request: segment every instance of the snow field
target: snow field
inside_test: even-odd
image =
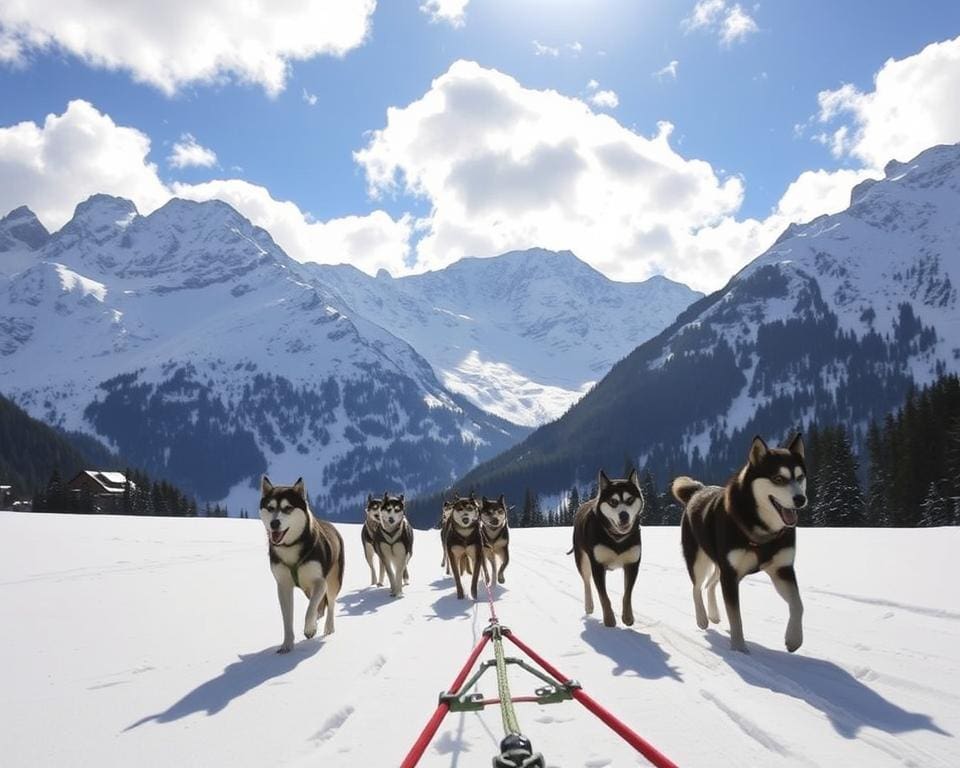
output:
[[[304,596],[296,599],[295,625],[301,638],[289,655],[275,655],[281,634],[280,614],[259,520],[92,517],[0,513],[0,756],[4,766],[264,766],[397,766],[487,624],[487,603],[456,600],[452,580],[442,575],[438,531],[418,531],[406,596],[391,600],[387,588],[370,588],[357,525],[340,525],[348,560],[334,636],[302,640]],[[610,629],[582,615],[582,583],[571,561],[569,528],[514,530],[507,583],[496,591],[497,611],[505,625],[681,766],[956,766],[960,762],[960,596],[950,576],[960,529],[888,530],[806,529],[799,532],[798,577],[805,604],[805,643],[796,655],[782,649],[787,609],[763,574],[746,578],[740,591],[749,656],[730,652],[725,620],[705,632],[697,630],[676,528],[645,528],[643,560],[633,600],[637,625]],[[518,704],[519,723],[551,766],[630,766],[647,764],[575,701],[543,706]],[[502,735],[498,710],[448,715],[421,766],[488,766]],[[512,667],[513,694],[530,694],[539,683]],[[619,604],[623,577],[617,571],[607,576],[614,605]],[[495,696],[493,671],[482,678],[479,691]]]

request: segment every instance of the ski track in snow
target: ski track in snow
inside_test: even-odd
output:
[[[399,764],[486,626],[490,609],[481,583],[477,601],[456,599],[452,580],[441,572],[438,531],[417,531],[410,586],[395,600],[385,587],[370,586],[356,526],[342,525],[348,562],[332,637],[299,641],[291,654],[277,656],[280,617],[259,521],[36,516],[0,513],[0,612],[11,631],[3,636],[0,749],[5,767],[82,764],[242,766],[383,766]],[[583,614],[583,588],[569,549],[570,529],[514,530],[505,584],[493,586],[501,622],[681,766],[784,766],[854,765],[946,768],[960,764],[960,635],[958,598],[939,584],[960,539],[960,530],[937,530],[902,541],[895,530],[866,532],[872,544],[848,563],[829,557],[839,532],[803,529],[804,554],[798,567],[805,604],[805,645],[794,655],[782,649],[787,610],[765,576],[748,577],[740,591],[749,655],[730,651],[725,617],[703,633],[696,626],[676,528],[644,529],[643,561],[633,597],[635,626],[619,626],[623,573],[608,573],[607,586],[619,620],[615,629]],[[639,766],[647,763],[577,703],[516,706],[520,724],[550,766]],[[428,768],[470,768],[491,763],[503,732],[498,709],[447,715],[420,764]],[[521,669],[510,667],[513,695],[530,694],[540,683]],[[867,584],[860,576],[869,566],[865,551],[885,565]],[[474,689],[492,697],[497,684],[491,669]],[[305,598],[295,599],[295,631],[301,633]],[[508,642],[507,655],[524,656]],[[904,546],[918,550],[903,560]]]

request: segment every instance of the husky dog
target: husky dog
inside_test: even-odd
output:
[[[497,500],[488,500],[485,496],[481,498],[480,517],[480,525],[483,556],[489,564],[491,580],[494,576],[500,584],[504,583],[504,571],[509,562],[509,542],[508,509],[504,496],[500,495]],[[498,557],[501,562],[498,572],[497,563]]]
[[[442,532],[442,536],[447,552],[447,559],[455,580],[458,600],[465,598],[461,575],[472,559],[475,565],[472,570],[471,595],[476,600],[482,547],[479,526],[480,503],[472,495],[468,497],[458,497],[451,502],[451,512]]]
[[[316,519],[310,511],[302,477],[292,486],[274,486],[264,474],[261,483],[260,517],[268,532],[268,551],[271,570],[277,583],[277,589],[283,624],[283,642],[277,653],[288,653],[294,644],[293,613],[294,586],[299,587],[309,599],[304,626],[304,635],[310,639],[316,634],[318,617],[326,613],[324,636],[334,632],[334,610],[335,600],[341,588],[344,568],[344,553],[342,537],[332,524]]]
[[[380,525],[374,537],[374,542],[382,563],[385,567],[390,583],[390,595],[397,597],[402,596],[403,585],[410,582],[407,565],[412,556],[413,542],[413,530],[405,516],[404,505],[404,495],[395,496],[385,493],[380,504]]]
[[[804,447],[801,436],[797,433],[786,448],[771,448],[758,436],[753,439],[746,465],[724,487],[706,486],[688,477],[677,477],[672,484],[673,495],[685,506],[681,524],[682,547],[688,571],[693,584],[693,598],[697,624],[704,630],[708,620],[719,623],[715,586],[720,582],[730,627],[731,645],[734,650],[746,652],[739,606],[739,583],[746,575],[763,570],[769,575],[777,592],[789,604],[789,618],[785,635],[785,646],[791,653],[802,645],[802,604],[794,570],[797,514],[807,504]],[[708,604],[705,611],[701,591],[703,587],[707,590]]]
[[[382,499],[368,494],[365,510],[365,521],[361,531],[361,538],[367,563],[370,568],[371,578],[371,585],[382,586],[385,573],[384,561],[379,556],[374,544],[375,535],[380,526],[380,515]],[[379,563],[379,578],[374,567],[374,557]]]
[[[452,513],[453,507],[453,503],[444,499],[442,509],[440,522],[441,538],[441,542],[443,553],[441,567],[444,567],[447,575],[450,575],[450,568],[447,556],[446,545],[444,538],[444,533],[447,521]]]
[[[600,469],[597,496],[584,502],[576,512],[573,527],[573,550],[575,561],[584,583],[584,605],[586,614],[592,614],[594,609],[591,585],[591,577],[596,586],[603,612],[603,623],[610,628],[616,625],[616,619],[606,590],[605,571],[620,568],[624,569],[624,591],[622,609],[622,620],[627,626],[634,623],[631,598],[641,559],[641,536],[639,522],[644,503],[636,469],[627,480],[611,480]]]

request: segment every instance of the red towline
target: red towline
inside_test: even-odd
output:
[[[572,696],[647,759],[650,763],[658,768],[678,768],[678,766],[609,711],[577,686],[572,686]],[[416,766],[449,710],[449,704],[444,700],[439,705],[402,763],[400,768],[412,768]],[[502,634],[558,681],[571,682],[571,678],[565,676],[517,637],[512,631],[506,630]],[[458,692],[485,645],[490,639],[490,634],[485,634],[472,651],[467,661],[449,689],[451,695]],[[521,701],[529,697],[517,697],[513,701]]]

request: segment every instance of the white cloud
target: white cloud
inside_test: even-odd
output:
[[[589,101],[597,107],[611,109],[616,108],[619,104],[619,99],[616,93],[611,90],[598,90],[589,97]]]
[[[838,128],[814,137],[829,146],[836,156],[850,155],[870,167],[881,168],[891,159],[906,161],[931,145],[960,142],[960,42],[958,38],[929,45],[918,53],[900,60],[889,59],[875,76],[873,91],[863,92],[849,84],[819,94],[819,121],[824,124],[842,122]]]
[[[431,23],[446,22],[456,28],[463,27],[465,23],[465,13],[469,0],[426,0],[420,4],[420,10],[430,16]]]
[[[845,169],[830,171],[822,170],[805,171],[789,185],[780,200],[774,214],[783,219],[782,226],[794,222],[806,222],[820,215],[840,212],[850,205],[850,194],[853,187],[865,179],[878,177],[878,172],[866,169],[859,170]]]
[[[756,33],[759,29],[754,19],[745,12],[740,5],[734,5],[728,12],[723,20],[720,31],[721,42],[728,46],[741,41],[751,34]]]
[[[728,47],[744,40],[750,35],[760,30],[754,19],[738,3],[728,4],[726,0],[699,0],[690,14],[683,22],[683,27],[688,30],[706,30],[714,33],[719,37],[721,44]]]
[[[560,53],[559,48],[549,46],[542,44],[536,40],[532,40],[535,56],[542,56],[559,57]]]
[[[134,128],[119,126],[86,101],[76,100],[70,102],[62,115],[48,115],[41,126],[29,121],[0,128],[0,210],[5,212],[21,205],[28,205],[49,229],[58,229],[70,219],[76,204],[96,193],[119,195],[133,200],[141,211],[151,211],[169,199],[168,191],[158,177],[156,166],[147,160],[150,144],[149,137]]]
[[[667,65],[653,73],[653,76],[660,80],[662,80],[668,77],[675,80],[677,77],[679,62],[678,60],[671,60]]]
[[[574,57],[579,56],[583,50],[583,46],[580,42],[576,41],[559,46],[552,46],[542,43],[537,40],[532,40],[535,56],[547,56],[553,58],[559,58],[561,54],[566,53]]]
[[[693,258],[708,231],[736,213],[742,201],[743,183],[738,177],[720,178],[706,161],[683,159],[668,143],[672,126],[662,122],[653,137],[640,136],[606,115],[594,113],[583,101],[549,91],[527,89],[505,74],[460,60],[435,81],[422,98],[406,106],[389,109],[386,127],[373,133],[368,146],[354,155],[365,171],[372,196],[404,192],[424,198],[431,206],[431,214],[417,224],[424,237],[416,245],[416,270],[440,268],[465,255],[483,256],[536,245],[556,249],[567,248],[615,279],[640,279],[661,271],[700,287],[714,287],[760,251],[722,251],[700,260]]]
[[[7,33],[0,25],[0,63],[15,66],[20,66],[25,63],[21,44],[16,37]]]
[[[198,185],[182,184],[166,185],[159,177],[157,167],[146,159],[150,151],[150,138],[134,128],[121,126],[86,101],[71,101],[62,115],[49,115],[41,126],[28,121],[0,129],[0,214],[27,204],[50,230],[60,229],[72,216],[75,206],[94,193],[107,193],[133,200],[142,214],[148,214],[176,195],[196,200],[223,199],[257,224],[267,229],[290,256],[300,261],[348,262],[372,274],[383,266],[395,273],[403,273],[413,224],[408,216],[395,220],[380,210],[365,216],[349,216],[320,223],[290,202],[275,200],[265,188],[237,179],[215,180]]]
[[[185,84],[219,82],[228,79],[257,84],[272,96],[284,89],[290,63],[323,54],[342,56],[365,41],[376,0],[335,0],[274,3],[267,0],[248,0],[241,4],[227,0],[166,0],[162,3],[144,0],[105,3],[98,0],[0,2],[0,53],[21,60],[29,50],[57,49],[78,57],[91,66],[128,71],[138,81],[149,83],[171,96]]]
[[[599,88],[599,82],[594,79],[590,79],[587,84],[587,90],[595,90]]]
[[[302,100],[310,106],[316,106],[319,100],[317,95],[312,93],[308,92],[306,88],[302,88]]]
[[[200,145],[192,134],[184,132],[178,142],[173,145],[171,153],[167,158],[168,164],[172,167],[180,169],[188,167],[214,167],[217,163],[217,157],[214,151]]]

